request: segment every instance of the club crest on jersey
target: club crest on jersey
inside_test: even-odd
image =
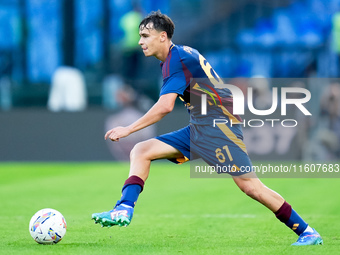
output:
[[[183,49],[187,52],[191,54],[192,54],[192,48],[188,46],[183,46]]]

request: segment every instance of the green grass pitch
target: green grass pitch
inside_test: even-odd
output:
[[[276,219],[274,214],[239,191],[231,179],[190,179],[189,164],[178,166],[165,162],[153,162],[150,176],[136,206],[135,214],[130,226],[126,228],[102,228],[91,221],[91,213],[110,210],[120,196],[121,187],[128,175],[128,163],[0,163],[0,237],[0,254],[158,254],[339,254],[340,246],[340,206],[339,191],[340,179],[261,179],[267,186],[279,192],[308,223],[322,234],[324,241],[324,246],[296,247],[289,246],[298,239],[295,234]],[[49,246],[36,244],[29,234],[28,227],[29,221],[35,212],[48,207],[58,210],[65,216],[68,226],[67,232],[63,240],[56,245]]]

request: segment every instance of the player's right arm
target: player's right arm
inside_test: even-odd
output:
[[[119,139],[127,136],[135,132],[153,124],[161,120],[162,118],[173,110],[177,96],[177,93],[169,93],[161,96],[157,102],[153,106],[146,114],[130,125],[125,127],[119,126],[121,127],[116,127],[108,131],[105,135],[105,139],[110,139],[113,141],[119,141]]]

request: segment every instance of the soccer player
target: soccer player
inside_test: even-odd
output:
[[[116,127],[108,131],[105,135],[105,139],[116,141],[159,121],[173,109],[177,96],[181,99],[190,112],[190,124],[185,128],[144,141],[135,145],[130,154],[130,170],[129,177],[123,185],[121,198],[117,202],[113,210],[106,212],[93,214],[92,219],[103,226],[110,227],[115,225],[126,226],[130,224],[134,211],[134,207],[148,177],[151,161],[158,159],[168,159],[176,163],[182,163],[191,159],[201,158],[210,165],[230,166],[228,172],[236,184],[244,193],[262,204],[272,211],[278,219],[294,231],[300,238],[292,245],[311,245],[322,244],[323,240],[316,230],[310,227],[280,195],[265,186],[256,176],[254,172],[239,170],[246,168],[251,169],[251,162],[248,156],[243,140],[241,125],[230,125],[230,121],[236,123],[241,121],[240,117],[232,115],[232,95],[228,89],[221,89],[215,90],[214,86],[222,81],[206,60],[197,50],[186,46],[175,45],[171,40],[174,32],[174,24],[170,18],[159,12],[153,12],[142,20],[139,26],[140,39],[139,43],[145,56],[153,56],[160,61],[163,77],[163,85],[161,89],[159,99],[145,115],[127,127]],[[206,115],[201,113],[201,102],[200,97],[204,94],[209,95]],[[225,124],[212,125],[212,120],[222,115],[229,121]]]

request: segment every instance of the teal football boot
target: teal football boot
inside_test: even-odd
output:
[[[314,245],[321,245],[323,244],[323,240],[318,232],[313,228],[313,232],[305,232],[301,234],[296,242],[291,245],[295,246]]]
[[[131,222],[134,210],[134,208],[133,207],[122,204],[118,205],[114,209],[107,212],[97,213],[92,214],[92,218],[95,222],[96,224],[100,223],[102,227],[111,227],[116,225],[121,226],[128,226]]]

